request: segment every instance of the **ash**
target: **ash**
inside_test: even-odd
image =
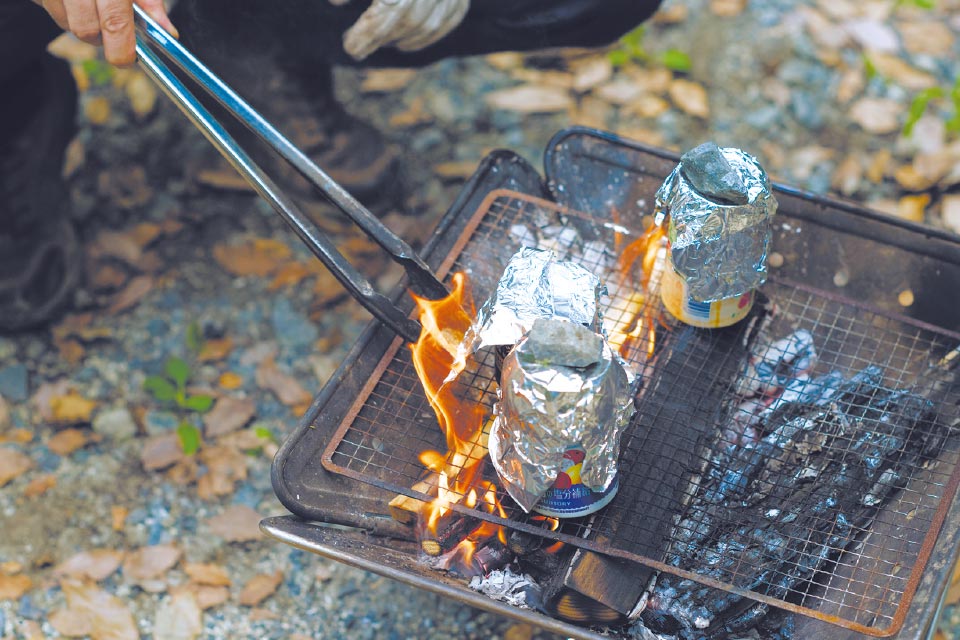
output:
[[[528,609],[535,609],[541,592],[541,588],[530,575],[514,573],[509,566],[501,570],[494,570],[484,577],[476,576],[472,578],[469,587],[495,600],[505,602],[513,606]]]

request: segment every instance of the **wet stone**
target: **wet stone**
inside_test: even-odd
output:
[[[27,367],[23,364],[19,363],[0,368],[0,394],[9,400],[17,402],[21,402],[27,400],[29,396],[28,387],[28,372]]]
[[[725,158],[717,144],[709,141],[681,155],[681,173],[700,194],[712,200],[734,204],[747,204],[749,200],[747,187]]]

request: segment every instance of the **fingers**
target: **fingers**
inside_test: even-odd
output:
[[[180,37],[177,29],[171,22],[167,14],[163,0],[137,0],[136,4],[146,11],[148,15],[152,18],[164,29],[176,38]]]
[[[34,0],[34,2],[44,8],[62,30],[68,31],[69,29],[66,12],[61,0]]]
[[[134,17],[132,4],[132,0],[96,0],[96,7],[99,31],[106,60],[114,65],[123,66],[130,66],[136,61]]]

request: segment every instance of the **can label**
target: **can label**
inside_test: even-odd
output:
[[[705,328],[718,328],[731,325],[743,319],[753,306],[756,291],[752,290],[739,296],[735,296],[711,302],[701,302],[691,299],[686,282],[668,263],[661,280],[661,298],[665,308],[679,320],[689,325]]]
[[[565,452],[562,470],[552,486],[531,510],[546,516],[560,518],[568,518],[584,516],[592,513],[607,505],[614,497],[619,487],[619,476],[615,477],[608,488],[602,492],[595,492],[582,484],[580,474],[585,456],[584,449],[577,447],[571,447]]]

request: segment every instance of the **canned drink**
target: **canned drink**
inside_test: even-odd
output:
[[[733,296],[710,302],[695,301],[690,295],[686,280],[682,277],[668,264],[662,275],[660,286],[662,302],[667,311],[683,323],[700,328],[719,328],[728,326],[740,321],[749,313],[755,301],[755,289],[737,296]]]
[[[581,482],[580,474],[586,454],[583,448],[571,447],[563,454],[564,462],[556,480],[532,510],[544,516],[559,518],[569,518],[585,516],[595,512],[607,505],[615,496],[619,487],[619,474],[615,477],[605,491],[597,492],[590,489]]]

